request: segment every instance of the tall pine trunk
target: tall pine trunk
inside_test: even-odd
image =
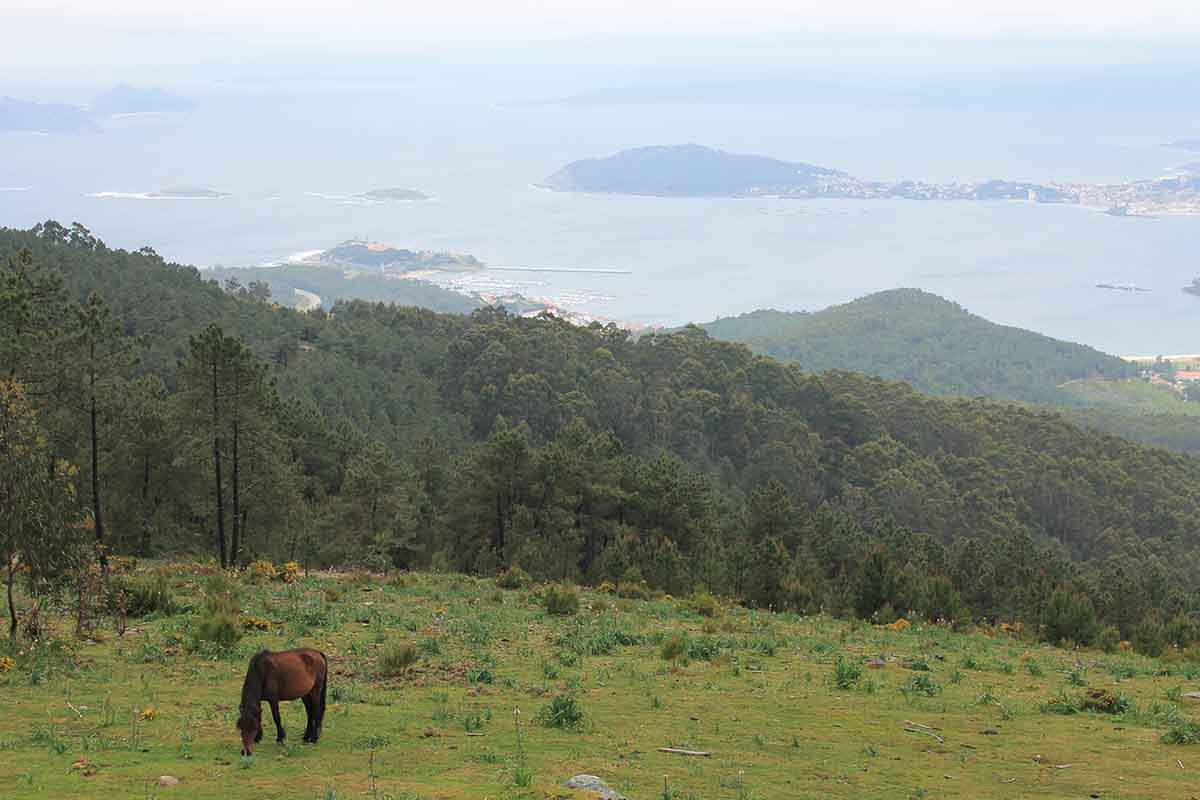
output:
[[[139,553],[143,558],[149,555],[151,524],[151,516],[149,512],[150,457],[147,451],[143,456],[141,498],[141,532],[139,546]]]
[[[98,433],[95,364],[95,345],[93,341],[90,349],[91,361],[89,409],[90,435],[91,487],[92,505],[98,556],[102,574],[106,580],[108,576],[108,562],[105,546],[105,532],[101,504],[101,499],[98,450]]]
[[[237,415],[237,407],[235,406],[232,429],[232,536],[230,554],[230,567],[238,568],[240,553],[242,525],[242,512],[240,502],[240,456],[239,452],[240,436],[240,427]],[[235,404],[239,398],[235,395]]]
[[[214,353],[212,357],[212,379],[211,388],[212,392],[213,452],[217,533],[217,546],[220,564],[223,569],[227,567],[226,543],[224,521],[224,506],[221,449],[221,445],[218,382],[218,356]]]
[[[15,560],[11,556],[7,568],[6,579],[7,597],[10,619],[10,632],[9,637],[11,641],[15,642],[17,637],[17,630],[18,624],[13,593],[13,587],[15,575]]]

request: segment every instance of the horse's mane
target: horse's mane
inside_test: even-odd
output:
[[[251,659],[248,668],[242,691],[242,697],[240,706],[239,727],[248,714],[255,709],[259,708],[262,696],[263,678],[260,668],[261,661],[268,651],[264,650],[254,655]]]

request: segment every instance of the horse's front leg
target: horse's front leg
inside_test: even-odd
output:
[[[279,703],[277,699],[267,700],[270,706],[274,722],[277,729],[277,742],[282,743],[285,739],[286,735],[283,728],[279,708]]]

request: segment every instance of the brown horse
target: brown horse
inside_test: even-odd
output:
[[[263,735],[261,703],[264,699],[269,703],[277,731],[277,741],[281,743],[286,739],[279,712],[279,701],[303,699],[307,714],[307,724],[303,740],[309,743],[316,743],[320,735],[326,704],[326,690],[328,682],[328,662],[324,654],[317,650],[305,648],[278,652],[260,651],[251,659],[244,683],[237,727],[241,732],[243,756],[251,756],[253,744],[261,741]]]

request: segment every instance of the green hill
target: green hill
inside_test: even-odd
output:
[[[315,564],[379,564],[491,574],[518,563],[541,579],[639,583],[679,595],[700,586],[756,607],[885,616],[902,611],[937,619],[1021,618],[1037,629],[1060,588],[1082,594],[1103,623],[1151,643],[1166,636],[1165,622],[1192,611],[1200,565],[1200,461],[1076,427],[1056,413],[985,400],[928,397],[903,384],[838,370],[816,375],[693,329],[636,338],[614,326],[577,327],[552,317],[520,318],[490,307],[462,316],[355,300],[312,315],[275,307],[244,290],[229,294],[194,268],[167,263],[154,254],[111,250],[85,230],[47,224],[34,231],[0,231],[0,365],[29,386],[50,453],[80,466],[80,503],[90,513],[95,476],[105,502],[106,543],[117,552],[217,554],[222,522],[238,544],[218,548],[230,560],[301,558]],[[92,351],[82,321],[95,311],[90,291],[104,296],[114,330]],[[91,467],[88,397],[96,401],[100,451]],[[1083,624],[1070,638],[1089,642],[1100,628]],[[139,358],[126,370],[117,356],[126,346]]]
[[[715,338],[745,343],[757,352],[795,363],[815,373],[838,368],[906,382],[923,392],[936,395],[982,397],[1054,407],[1079,425],[1123,436],[1142,443],[1193,454],[1200,453],[1200,406],[1186,402],[1177,394],[1134,378],[1136,366],[1086,346],[1062,341],[1022,329],[995,324],[933,294],[912,288],[881,292],[816,312],[786,312],[762,310],[701,325]]]
[[[932,394],[987,397],[1037,403],[1066,404],[1073,400],[1057,388],[1068,381],[1096,378],[1121,379],[1135,374],[1132,365],[1089,347],[1058,340],[1018,328],[995,324],[935,295],[915,289],[899,289],[872,294],[849,303],[814,312],[757,311],[737,317],[720,319],[701,326],[716,338],[747,343],[757,352],[797,363],[810,372],[844,369],[910,383],[918,390]]]

